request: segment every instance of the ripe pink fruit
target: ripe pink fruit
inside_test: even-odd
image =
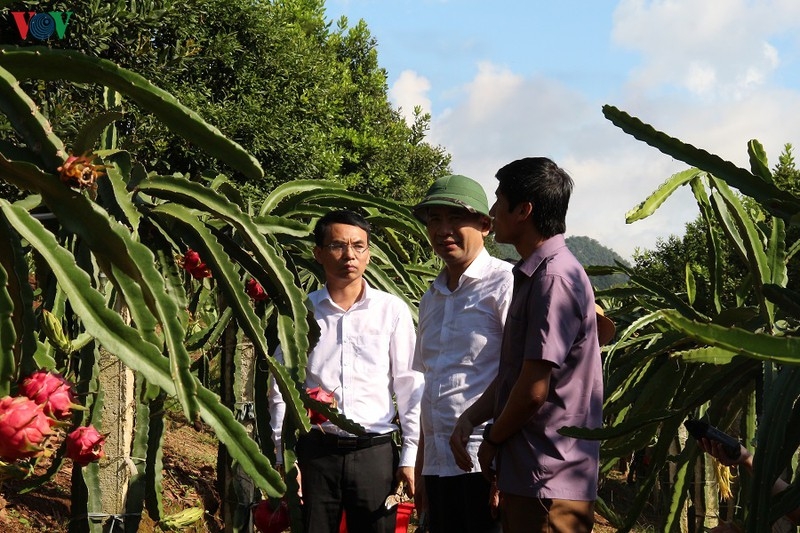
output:
[[[45,414],[60,420],[65,420],[71,416],[75,397],[75,393],[72,384],[59,374],[43,370],[39,370],[22,380],[19,389],[20,393],[43,407]]]
[[[306,390],[311,398],[323,403],[330,405],[334,409],[336,409],[338,405],[333,392],[326,391],[320,387],[317,387]],[[328,420],[327,416],[308,408],[308,413],[311,423],[316,424],[322,424]]]
[[[41,406],[26,397],[14,397],[6,396],[0,400],[0,459],[9,462],[23,458],[35,457],[42,453],[41,444],[50,433],[50,429],[54,421],[45,414]]]
[[[66,445],[66,456],[70,458],[76,463],[80,465],[85,465],[106,456],[102,448],[105,442],[105,436],[101,435],[93,426],[81,426],[74,430],[67,436]]]
[[[285,502],[281,500],[277,510],[273,510],[272,506],[269,500],[262,500],[254,509],[253,513],[254,525],[259,532],[264,533],[281,533],[289,527],[289,517],[288,508]]]

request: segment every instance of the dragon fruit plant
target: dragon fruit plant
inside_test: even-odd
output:
[[[368,271],[371,284],[403,296],[413,306],[436,271],[424,251],[425,232],[405,205],[345,190],[344,185],[320,181],[287,183],[271,192],[257,211],[245,205],[221,175],[210,184],[178,173],[159,177],[116,146],[115,121],[123,119],[126,106],[136,105],[174,132],[250,181],[262,180],[265,171],[254,157],[168,93],[137,74],[106,61],[72,51],[33,46],[0,46],[0,110],[19,138],[0,147],[0,180],[33,194],[23,202],[12,203],[0,197],[0,397],[11,394],[15,383],[41,366],[65,368],[81,377],[76,389],[86,410],[78,423],[111,429],[120,420],[102,420],[103,402],[114,401],[96,393],[100,373],[94,369],[103,348],[136,374],[136,386],[147,392],[137,396],[135,429],[130,434],[130,455],[147,459],[137,466],[123,507],[101,508],[103,471],[95,465],[73,471],[72,513],[77,527],[89,527],[87,515],[99,511],[124,514],[125,530],[137,531],[145,494],[162,494],[160,477],[144,473],[162,471],[160,445],[163,427],[162,398],[174,398],[188,421],[208,423],[233,460],[268,499],[286,495],[288,486],[270,462],[274,451],[258,445],[270,442],[264,391],[253,396],[259,443],[233,412],[237,401],[231,389],[220,395],[194,373],[192,356],[198,349],[214,353],[228,324],[235,335],[247,338],[258,360],[259,384],[273,378],[287,404],[287,433],[312,429],[305,403],[317,408],[297,385],[305,382],[306,355],[315,336],[305,294],[321,282],[316,267],[305,257],[313,220],[321,212],[344,205],[359,205],[386,224],[385,243],[376,238],[376,253]],[[67,145],[25,90],[28,81],[44,79],[102,86],[105,109],[87,120]],[[23,417],[6,413],[4,441],[13,437],[34,447],[44,441],[51,424],[42,406]],[[30,396],[48,398],[49,412],[59,418],[76,409],[63,386],[32,380]],[[61,318],[71,338],[50,335],[43,349],[36,318],[39,307]],[[200,301],[224,302],[216,320],[195,333],[189,328]],[[30,285],[29,250],[35,250],[37,275],[47,283],[38,302]],[[101,453],[83,429],[76,457]],[[365,431],[347,418],[329,413],[333,421],[354,434]],[[148,512],[155,520],[164,517],[160,498],[154,497]],[[231,373],[241,366],[235,359],[220,367]],[[299,506],[293,489],[287,498],[291,511]],[[272,355],[279,344],[285,357],[281,363]],[[9,404],[37,405],[29,399],[9,400]],[[283,455],[294,454],[289,445]]]

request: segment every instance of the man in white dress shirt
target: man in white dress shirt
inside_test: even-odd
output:
[[[490,505],[491,485],[481,473],[477,457],[483,427],[476,427],[467,447],[474,459],[472,471],[466,474],[455,463],[449,444],[449,439],[458,418],[485,390],[497,374],[503,329],[513,287],[512,265],[489,255],[484,246],[484,239],[492,229],[487,199],[481,185],[468,177],[455,175],[440,178],[433,184],[425,198],[414,209],[416,216],[425,223],[434,252],[444,261],[445,267],[422,298],[419,313],[419,328],[413,368],[424,373],[425,386],[421,407],[422,434],[416,467],[418,476],[416,501],[418,509],[427,505],[431,533],[487,533],[500,531],[500,523]]]
[[[347,433],[328,421],[299,437],[296,449],[301,478],[305,532],[314,533],[337,533],[344,509],[349,532],[394,533],[397,507],[387,510],[384,504],[397,482],[404,481],[412,495],[414,490],[414,467],[419,437],[419,405],[423,383],[422,374],[411,369],[415,339],[414,326],[410,309],[400,298],[370,287],[362,277],[369,261],[370,226],[362,216],[352,211],[343,210],[328,213],[320,219],[315,228],[314,258],[324,267],[326,286],[309,294],[314,317],[321,330],[319,341],[309,354],[305,385],[309,388],[319,387],[334,394],[340,412],[367,430],[368,436],[357,436]],[[279,391],[273,386],[271,392],[271,422],[280,456],[280,435],[285,407]],[[402,428],[402,445],[398,454],[391,435],[399,429],[393,422],[397,414]]]

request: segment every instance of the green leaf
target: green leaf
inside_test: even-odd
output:
[[[295,278],[282,257],[259,231],[250,218],[235,205],[219,194],[196,183],[183,179],[152,177],[139,184],[142,191],[157,197],[173,201],[210,214],[227,222],[235,229],[245,248],[250,252],[261,267],[261,272],[251,272],[263,286],[276,288],[281,291],[270,296],[280,313],[279,321],[282,325],[278,331],[287,366],[291,368],[303,367],[308,348],[308,335],[309,329],[304,317],[308,316],[308,310],[305,304],[305,294],[297,287]],[[188,223],[190,219],[184,216],[181,221]],[[177,212],[172,212],[171,216],[177,216]],[[200,226],[192,225],[195,230]]]
[[[8,387],[22,369],[26,374],[34,370],[34,355],[37,351],[37,322],[33,312],[33,292],[28,278],[29,271],[19,237],[12,231],[4,217],[0,216],[0,267],[3,271],[4,280],[0,280],[0,393],[1,397],[8,393]]]
[[[311,428],[307,413],[299,408],[302,403],[293,381],[286,368],[270,355],[263,330],[246,294],[244,285],[229,259],[229,255],[206,226],[201,222],[186,208],[179,204],[163,204],[154,210],[154,214],[166,216],[184,225],[194,233],[193,246],[200,252],[204,262],[212,267],[217,274],[216,278],[219,288],[225,296],[227,304],[232,308],[238,323],[253,344],[256,353],[266,361],[286,401],[289,412],[307,432]],[[303,315],[295,317],[285,316],[289,323],[305,322],[305,311]],[[287,327],[279,318],[278,328]]]
[[[16,131],[20,133],[24,140],[26,145],[36,152],[48,169],[53,172],[66,160],[66,151],[60,139],[53,134],[52,127],[49,122],[40,112],[37,106],[20,87],[18,80],[10,72],[6,70],[0,61],[0,110],[10,120]]]
[[[702,323],[688,319],[674,310],[664,310],[658,312],[670,326],[701,343],[721,348],[748,357],[764,361],[795,365],[800,364],[800,337],[780,337],[759,333],[755,333],[735,327],[724,327],[709,323]]]
[[[773,183],[773,179],[772,174],[769,168],[767,155],[761,143],[757,140],[753,139],[748,142],[748,151],[750,162],[751,170],[754,175],[760,177],[766,182]]]
[[[731,186],[761,203],[769,212],[778,217],[787,219],[800,212],[800,199],[782,190],[734,164],[708,152],[669,136],[636,118],[612,106],[606,105],[602,107],[604,116],[615,125],[627,133],[670,156],[709,173],[725,181]]]
[[[73,144],[72,153],[78,155],[93,152],[95,146],[106,128],[117,120],[121,120],[124,116],[122,113],[115,111],[104,111],[92,118],[79,132]]]
[[[690,263],[685,263],[685,278],[687,294],[689,305],[694,305],[695,300],[696,296],[696,281]]]
[[[720,214],[719,219],[723,221],[723,228],[733,239],[739,243],[745,254],[743,258],[749,263],[749,270],[753,277],[753,286],[765,320],[771,325],[774,320],[773,306],[763,296],[763,284],[772,282],[772,275],[760,233],[750,217],[746,213],[740,201],[735,197],[726,184],[712,177],[711,180],[725,205],[724,209],[720,201],[712,201],[712,205],[717,209]],[[718,200],[716,193],[711,200]]]
[[[708,363],[718,365],[730,363],[738,354],[729,350],[716,347],[702,347],[674,352],[673,356],[680,359],[685,362],[696,363]]]
[[[294,195],[306,192],[324,189],[329,190],[331,189],[344,190],[344,185],[337,182],[318,180],[294,180],[280,185],[274,189],[264,201],[259,211],[259,216],[265,216],[272,213],[283,201]]]
[[[630,224],[634,222],[648,217],[654,213],[668,198],[676,190],[681,186],[685,185],[704,173],[696,168],[692,168],[675,174],[666,181],[653,193],[644,201],[637,206],[626,213],[626,223]]]
[[[216,128],[208,124],[195,112],[182,105],[169,93],[157,87],[141,76],[105,60],[87,56],[78,52],[67,50],[55,50],[38,46],[21,48],[3,45],[0,49],[0,66],[6,69],[19,79],[67,80],[80,83],[100,84],[110,88],[129,98],[146,110],[151,112],[171,130],[252,179],[262,179],[263,171],[258,161],[238,144],[228,139]]]
[[[10,385],[13,378],[16,367],[14,357],[14,349],[17,338],[12,318],[14,314],[13,302],[6,288],[8,280],[8,275],[0,262],[0,397],[4,397],[8,395],[10,391]]]
[[[722,309],[721,297],[723,289],[723,257],[722,245],[714,218],[712,209],[708,195],[701,179],[696,179],[691,182],[691,187],[706,226],[706,234],[709,245],[708,249],[709,253],[708,261],[708,265],[714,310],[719,314]]]
[[[148,380],[173,396],[176,392],[176,386],[170,372],[169,361],[151,344],[143,339],[135,330],[124,324],[121,317],[106,307],[103,296],[93,288],[88,275],[74,263],[74,259],[66,250],[59,246],[54,237],[24,210],[11,205],[0,199],[0,208],[16,231],[42,254],[65,292],[75,313],[82,318],[86,331],[130,368],[143,374]],[[212,392],[197,384],[197,397],[201,416],[214,430],[218,438],[227,448],[232,457],[237,461],[253,480],[256,485],[272,496],[280,496],[286,489],[279,475],[260,452],[243,427]]]

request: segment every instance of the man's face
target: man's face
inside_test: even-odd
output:
[[[328,281],[337,280],[344,281],[360,279],[369,263],[370,253],[368,246],[368,237],[366,231],[356,226],[338,223],[329,225],[323,247],[315,246],[313,253],[315,258],[323,267]],[[363,250],[360,254],[357,250]]]
[[[490,231],[490,222],[488,218],[483,216],[474,214],[460,208],[443,206],[433,206],[428,208],[426,228],[435,253],[449,266],[459,267],[465,269],[483,249],[483,239]]]
[[[490,210],[490,215],[492,216],[495,241],[499,243],[511,243],[513,230],[512,219],[507,198],[498,188],[495,192],[496,200]]]

